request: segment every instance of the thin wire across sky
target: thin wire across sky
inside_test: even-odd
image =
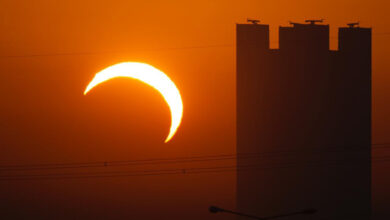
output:
[[[39,174],[20,174],[12,175],[6,174],[0,175],[0,181],[28,180],[73,179],[102,178],[123,177],[146,176],[175,175],[182,174],[182,175],[226,172],[249,171],[257,171],[267,169],[301,168],[323,167],[336,166],[352,166],[367,165],[359,160],[326,160],[324,161],[312,161],[285,163],[276,163],[272,166],[268,166],[264,164],[253,164],[242,166],[237,166],[233,165],[229,166],[200,167],[188,168],[163,169],[155,170],[122,171],[96,172],[61,173]],[[385,157],[373,158],[369,163],[375,164],[379,163],[390,162],[390,156]]]
[[[307,154],[351,152],[367,151],[368,148],[357,147],[341,148],[335,148],[326,150],[314,149],[294,151],[290,150],[270,152],[255,153],[237,154],[224,154],[200,156],[186,157],[158,158],[135,160],[100,161],[92,162],[59,163],[37,164],[4,165],[0,166],[0,171],[18,171],[41,170],[75,169],[107,167],[128,166],[155,165],[169,164],[190,163],[198,162],[219,161],[242,159],[253,159],[268,158],[284,156]],[[385,143],[381,144],[373,144],[371,149],[385,149],[390,148],[390,143]]]
[[[361,151],[367,151],[367,148],[352,148],[348,149],[335,150],[287,151],[271,152],[247,154],[226,154],[205,156],[189,157],[162,158],[158,159],[136,160],[116,161],[94,162],[76,163],[38,164],[22,165],[0,166],[0,181],[27,180],[60,179],[75,179],[98,178],[126,177],[143,176],[151,176],[189,174],[216,173],[225,172],[250,171],[255,171],[267,169],[298,168],[324,167],[333,166],[354,166],[365,165],[368,159],[366,155],[354,156],[350,158],[303,161],[281,162],[276,161],[272,162],[261,160],[261,158],[266,159],[284,156],[294,156],[309,153],[313,154],[336,153],[342,152],[347,153],[355,153]],[[72,170],[83,168],[96,168],[107,167],[111,168],[121,166],[159,165],[170,164],[190,164],[202,162],[210,162],[227,161],[233,164],[237,159],[244,160],[248,160],[252,159],[250,164],[243,166],[232,165],[218,166],[187,167],[160,169],[121,171],[93,171],[75,172]],[[372,157],[368,163],[377,164],[390,162],[390,155],[388,156]],[[379,149],[390,148],[390,144],[385,143],[383,144],[373,144],[373,149]],[[42,171],[46,172],[50,170],[56,170],[56,173],[24,173],[32,171]]]
[[[32,54],[10,55],[0,55],[0,59],[15,58],[32,58],[37,57],[35,58],[44,57],[50,57],[73,56],[81,56],[90,55],[111,54],[115,54],[130,53],[146,51],[165,51],[186,50],[201,49],[234,47],[237,46],[233,43],[228,43],[226,44],[218,44],[208,45],[190,46],[178,47],[156,48],[147,48],[141,49],[137,48],[130,50],[108,51],[95,51],[75,52],[53,53]],[[376,36],[390,35],[390,32],[384,32],[382,33],[374,33],[371,35]],[[269,42],[272,43],[278,43],[280,42],[274,41]],[[331,39],[335,38],[336,39],[338,37],[330,37]]]

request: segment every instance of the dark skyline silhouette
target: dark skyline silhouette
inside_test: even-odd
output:
[[[338,158],[327,157],[320,161],[306,161],[294,159],[291,163],[281,158],[294,158],[298,155],[335,155],[335,151],[350,152],[350,149],[304,149],[281,149],[276,152],[271,147],[263,153],[236,154],[236,23],[246,23],[247,17],[270,25],[269,48],[279,48],[279,25],[290,26],[289,21],[304,23],[307,18],[324,19],[330,26],[330,48],[334,51],[338,44],[337,27],[344,27],[346,23],[360,21],[362,27],[372,27],[373,101],[372,144],[372,197],[374,220],[389,219],[388,205],[390,198],[390,135],[390,102],[388,52],[390,48],[390,21],[388,11],[390,1],[376,0],[371,1],[341,0],[317,1],[305,0],[293,2],[289,0],[273,1],[176,1],[77,0],[57,1],[42,0],[22,1],[4,1],[0,8],[0,99],[2,103],[0,110],[0,205],[1,219],[31,219],[50,220],[89,219],[98,220],[149,219],[224,220],[237,218],[227,213],[212,214],[207,209],[211,205],[238,212],[236,194],[237,170],[255,174],[262,171],[289,172],[301,167],[323,167],[327,169],[337,166],[344,167],[349,161]],[[96,73],[108,66],[127,61],[145,62],[162,70],[175,82],[182,96],[184,107],[183,121],[171,143],[164,144],[164,139],[168,133],[171,119],[169,109],[161,95],[151,87],[136,80],[118,78],[98,87],[87,96],[83,96],[84,89]],[[306,205],[304,207],[274,210],[256,215],[262,217],[279,215],[317,207]],[[237,156],[254,164],[237,167]]]
[[[369,219],[371,210],[371,29],[354,26],[339,28],[339,50],[329,50],[329,25],[320,24],[321,21],[310,20],[305,23],[291,23],[291,26],[279,27],[279,49],[269,49],[269,24],[237,24],[237,153],[241,154],[284,151],[289,150],[310,151],[307,153],[249,160],[237,159],[238,167],[261,162],[266,165],[278,163],[287,164],[303,162],[313,163],[314,166],[295,167],[266,170],[254,173],[239,170],[237,176],[237,206],[239,211],[259,215],[269,215],[286,211],[314,207],[320,211],[313,217],[306,217],[310,219]],[[322,166],[323,161],[344,162],[343,166]],[[300,216],[287,219],[307,219]]]

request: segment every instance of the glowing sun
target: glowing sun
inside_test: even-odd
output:
[[[169,107],[171,114],[171,125],[169,133],[165,141],[166,144],[173,137],[177,130],[181,122],[183,113],[183,105],[180,93],[178,89],[171,79],[163,72],[152,66],[144,63],[132,62],[122,62],[106,68],[96,74],[90,82],[84,92],[84,96],[92,89],[98,85],[104,82],[114,78],[121,77],[127,77],[131,78],[136,79],[149,85],[158,91],[162,95]]]

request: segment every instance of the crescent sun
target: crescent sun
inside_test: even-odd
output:
[[[178,89],[174,83],[165,73],[154,67],[148,64],[136,62],[123,62],[108,67],[97,73],[94,77],[89,83],[84,92],[84,96],[91,90],[98,85],[104,82],[114,78],[122,77],[126,77],[136,79],[147,84],[155,89],[162,95],[169,107],[171,115],[171,125],[169,133],[165,140],[165,144],[172,139],[178,128],[181,122],[183,113],[183,106],[182,99],[180,93]]]

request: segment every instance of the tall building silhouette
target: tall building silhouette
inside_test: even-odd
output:
[[[329,49],[329,25],[318,24],[315,20],[303,24],[293,23],[288,27],[279,27],[279,49],[269,49],[269,25],[259,24],[237,24],[237,142],[238,164],[237,185],[237,207],[239,211],[260,216],[267,216],[307,208],[316,208],[320,211],[313,216],[303,216],[289,217],[285,219],[369,219],[371,206],[371,29],[358,27],[354,24],[339,29],[339,48],[336,52]]]

